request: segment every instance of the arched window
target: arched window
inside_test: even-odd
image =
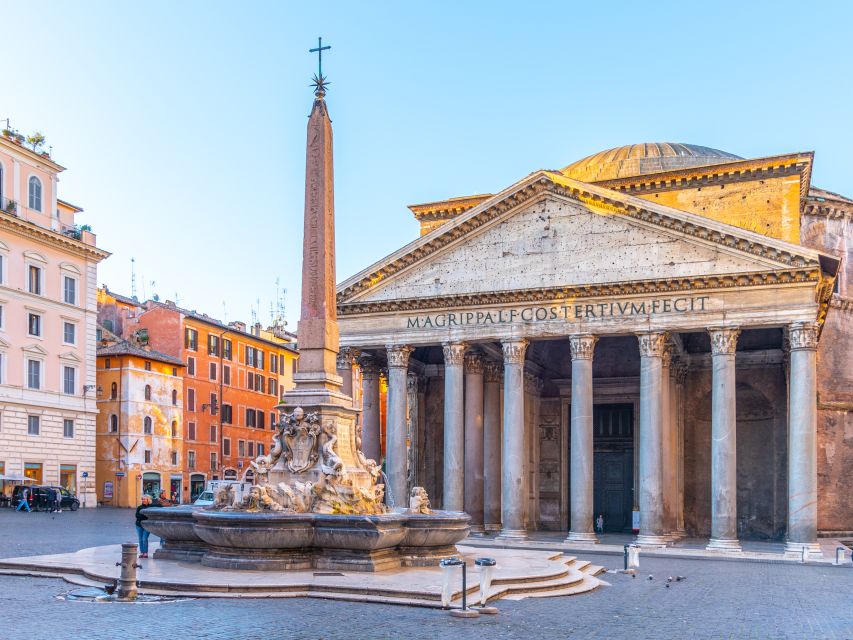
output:
[[[178,430],[177,425],[177,421],[173,420],[171,424],[171,437],[176,439]]]
[[[172,403],[173,405],[177,405],[177,398],[178,398],[177,394],[177,390],[172,390]]]
[[[118,433],[118,417],[115,413],[110,416],[110,423],[109,427],[110,433]]]
[[[151,417],[147,416],[144,419],[144,434],[152,434],[153,430],[153,425]]]
[[[42,183],[37,177],[33,176],[29,178],[29,208],[38,211],[42,211]]]
[[[115,400],[117,397],[117,384],[116,382],[112,382],[111,387],[111,399]]]
[[[151,386],[146,384],[144,393],[145,399],[146,401],[150,401],[152,396],[152,393]]]

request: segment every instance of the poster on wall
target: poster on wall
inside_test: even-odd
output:
[[[109,481],[105,481],[103,489],[103,497],[104,501],[113,499],[113,482]]]

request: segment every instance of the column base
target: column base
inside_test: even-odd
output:
[[[484,537],[486,532],[483,525],[470,525],[469,530],[469,537]]]
[[[500,523],[488,523],[484,525],[484,530],[488,533],[492,533],[499,532],[502,528]]]
[[[524,529],[509,529],[503,528],[495,539],[497,541],[515,542],[528,540],[528,532]]]
[[[649,548],[663,548],[667,546],[669,542],[669,538],[665,535],[641,534],[636,537],[634,543],[642,547]]]
[[[577,532],[569,531],[569,532],[564,542],[584,543],[589,544],[597,544],[600,542],[595,533],[583,532]]]
[[[805,559],[823,559],[823,554],[820,545],[815,542],[802,542],[786,541],[784,552],[786,557],[801,559],[805,550]]]
[[[711,538],[706,548],[707,551],[743,552],[738,539],[719,539]]]

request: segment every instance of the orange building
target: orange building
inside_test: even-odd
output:
[[[265,330],[259,324],[249,329],[241,322],[225,324],[204,314],[181,308],[170,302],[149,301],[141,303],[102,289],[99,322],[121,335],[145,341],[155,350],[176,358],[184,364],[183,375],[183,501],[189,501],[199,494],[209,479],[239,479],[256,456],[268,452],[278,418],[275,408],[283,391],[292,388],[297,354],[295,336],[278,327]]]

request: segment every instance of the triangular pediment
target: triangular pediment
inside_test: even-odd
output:
[[[46,356],[48,352],[42,347],[38,344],[25,345],[27,346],[22,347],[22,351],[35,355]]]
[[[738,278],[751,274],[770,274],[795,269],[820,271],[818,252],[603,188],[578,182],[550,172],[538,172],[344,282],[339,288],[340,305],[455,296],[481,296],[503,291],[568,289],[631,282],[682,281],[709,276]]]

